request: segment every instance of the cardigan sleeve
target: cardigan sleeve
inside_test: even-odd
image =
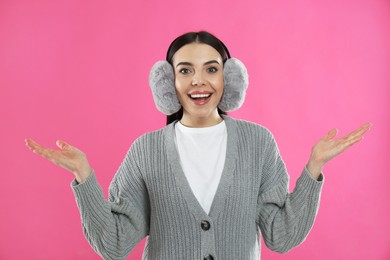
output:
[[[78,207],[81,215],[83,231],[88,241],[95,251],[105,259],[124,259],[131,251],[149,232],[149,201],[148,194],[139,169],[135,160],[136,155],[133,148],[131,147],[110,185],[108,202],[104,197],[103,191],[98,183],[94,172],[89,176],[85,182],[78,184],[74,181],[72,185]]]
[[[305,166],[301,175],[298,179],[293,193],[288,193],[289,177],[285,165],[281,157],[276,143],[271,133],[267,132],[265,146],[261,181],[257,204],[257,223],[262,233],[265,244],[272,250],[281,253],[287,252],[304,241],[308,234],[314,222],[318,209],[321,191],[323,183],[323,175],[321,174],[318,180],[313,179]]]

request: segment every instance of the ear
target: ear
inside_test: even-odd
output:
[[[227,112],[236,110],[241,107],[245,99],[246,92],[248,85],[248,75],[247,70],[243,63],[239,60],[235,58],[230,58],[225,62],[224,67],[224,92],[221,100],[218,106],[222,111]]]
[[[151,88],[153,96],[154,101],[156,106],[159,111],[167,115],[173,114],[180,110],[181,106],[177,97],[176,92],[175,85],[174,72],[172,66],[166,61],[157,61],[153,66],[150,73],[149,78],[149,84]]]

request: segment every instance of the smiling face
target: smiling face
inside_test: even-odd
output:
[[[223,77],[223,61],[221,55],[212,47],[206,44],[200,43],[193,43],[182,46],[174,55],[172,61],[175,73],[175,85],[178,98],[183,108],[183,116],[181,120],[182,124],[192,127],[202,127],[214,125],[222,121],[218,113],[217,107],[222,97],[224,84]]]

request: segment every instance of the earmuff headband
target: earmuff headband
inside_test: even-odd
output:
[[[171,115],[180,110],[181,106],[176,94],[174,74],[172,66],[166,61],[157,61],[154,65],[151,70],[149,77],[149,82],[157,109],[161,112],[167,115]],[[244,101],[247,87],[248,87],[248,77],[247,70],[242,62],[235,58],[229,58],[224,65],[224,91],[220,102],[218,106],[222,111],[227,112],[236,110],[241,107]]]
[[[223,74],[224,72],[224,91],[220,102],[218,108],[225,112],[234,111],[241,107],[244,101],[246,92],[248,85],[248,76],[247,69],[241,61],[235,58],[231,58],[229,51],[223,42],[219,40],[219,42],[225,51],[228,58],[224,64]],[[173,67],[168,61],[157,61],[152,68],[149,77],[149,82],[157,109],[166,115],[172,115],[180,110],[181,106],[177,97],[175,86],[175,79]],[[171,47],[171,45],[168,50],[167,57]]]

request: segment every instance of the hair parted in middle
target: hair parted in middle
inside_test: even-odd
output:
[[[157,61],[154,65],[149,76],[149,82],[157,109],[167,115],[167,125],[182,118],[183,111],[176,94],[175,84],[172,60],[175,53],[185,45],[193,43],[201,43],[206,44],[214,48],[221,56],[224,63],[224,92],[218,108],[218,114],[226,114],[225,112],[236,110],[241,106],[245,98],[246,91],[248,84],[248,76],[247,71],[242,62],[235,58],[231,58],[230,53],[225,44],[216,37],[210,33],[205,31],[189,32],[176,38],[169,46],[166,56],[166,61]]]
[[[205,31],[201,31],[199,32],[190,32],[182,35],[176,38],[170,45],[167,52],[166,56],[166,60],[172,65],[172,59],[174,55],[179,49],[185,45],[193,43],[201,43],[206,44],[214,48],[221,56],[224,63],[225,63],[227,59],[231,58],[230,53],[225,44],[216,37],[210,33]]]

